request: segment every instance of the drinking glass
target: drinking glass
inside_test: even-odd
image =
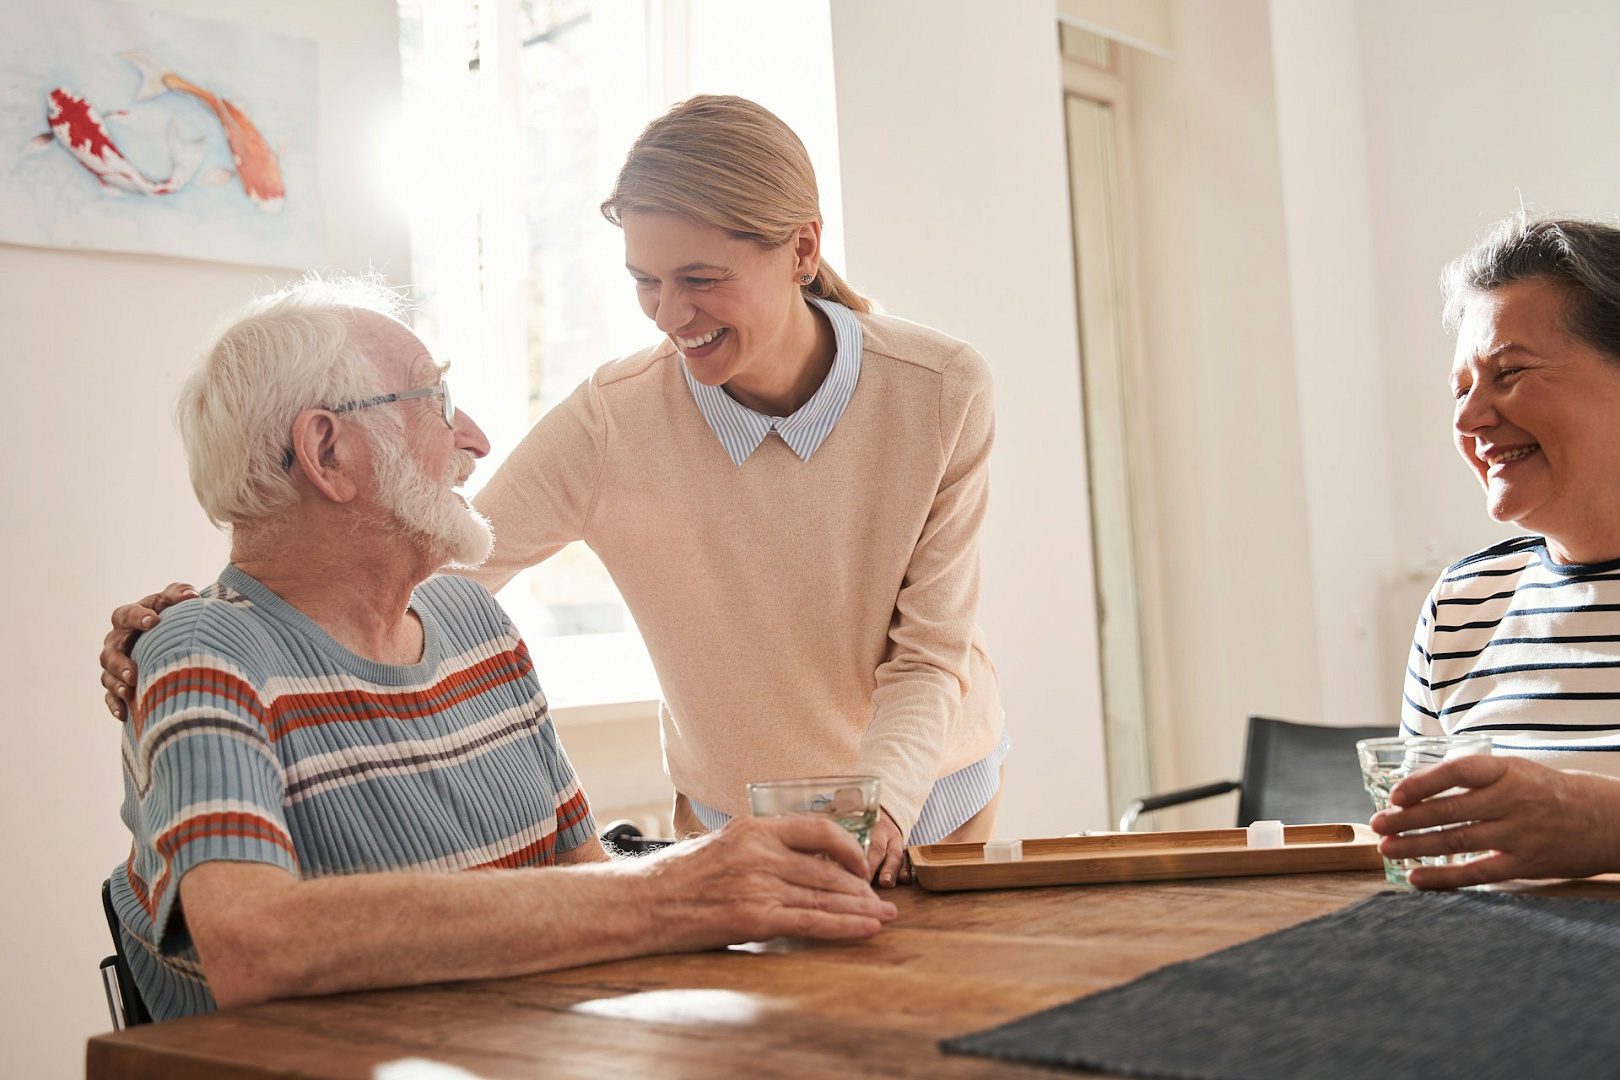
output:
[[[1388,809],[1390,791],[1404,778],[1414,772],[1456,757],[1492,753],[1490,737],[1478,735],[1393,737],[1361,740],[1356,745],[1365,787],[1372,799],[1376,812]],[[1408,887],[1407,871],[1417,865],[1443,865],[1468,861],[1476,852],[1383,861],[1387,881],[1397,886]],[[1444,797],[1460,793],[1464,789],[1454,788],[1436,797]],[[1428,828],[1417,832],[1437,831]]]
[[[815,815],[828,817],[854,835],[865,854],[879,811],[880,778],[873,776],[852,775],[753,782],[747,785],[752,813],[756,817],[791,815]]]

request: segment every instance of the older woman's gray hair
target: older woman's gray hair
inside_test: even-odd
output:
[[[368,310],[398,320],[405,307],[400,295],[373,280],[309,278],[249,304],[220,331],[184,384],[176,408],[176,419],[187,455],[191,481],[198,500],[212,522],[221,527],[269,518],[296,503],[296,490],[285,460],[294,420],[303,410],[355,400],[379,393],[380,374],[360,350],[349,343],[348,332],[357,310]]]
[[[1520,281],[1547,280],[1563,286],[1569,298],[1563,318],[1567,332],[1620,364],[1620,228],[1597,220],[1532,216],[1522,211],[1498,223],[1485,238],[1445,268],[1440,279],[1444,298],[1444,326],[1455,332],[1471,297]]]

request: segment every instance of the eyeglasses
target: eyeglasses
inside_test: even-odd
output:
[[[454,427],[455,408],[447,381],[442,380],[436,385],[393,394],[382,395],[329,407],[330,411],[339,413],[353,411],[388,403],[437,396],[441,398],[443,419],[449,427]]]
[[[328,407],[328,411],[336,413],[350,412],[394,402],[435,397],[440,397],[442,406],[441,415],[446,424],[453,429],[455,425],[455,408],[447,380],[441,380],[437,385],[373,397]],[[284,452],[283,469],[290,469],[296,459],[295,451],[290,447]]]

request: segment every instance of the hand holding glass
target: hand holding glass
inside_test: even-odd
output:
[[[866,854],[879,811],[880,780],[874,776],[835,776],[748,783],[750,804],[753,817],[763,817],[804,814],[828,817],[852,834]]]
[[[1491,753],[1491,741],[1487,736],[1461,735],[1433,737],[1398,737],[1361,740],[1356,744],[1365,786],[1372,798],[1376,813],[1390,808],[1390,791],[1403,779],[1414,772],[1459,756]],[[1386,879],[1392,884],[1407,887],[1407,870],[1419,865],[1442,865],[1464,862],[1478,853],[1463,853],[1408,859],[1384,859]]]

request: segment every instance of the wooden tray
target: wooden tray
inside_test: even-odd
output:
[[[1285,825],[1283,847],[1249,848],[1245,829],[1128,833],[1023,840],[1020,862],[984,862],[982,843],[946,843],[915,846],[908,849],[915,877],[924,889],[943,891],[1334,871],[1382,869],[1376,847],[1379,837],[1363,824]]]

